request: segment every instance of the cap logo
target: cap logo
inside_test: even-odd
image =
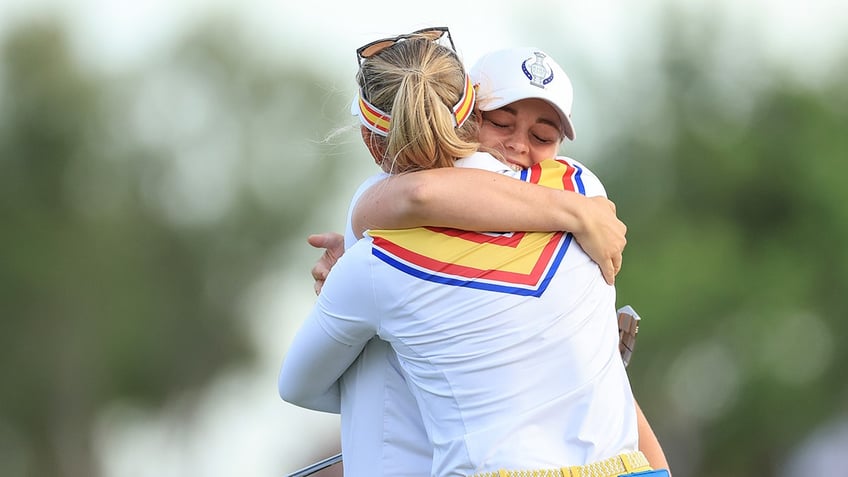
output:
[[[534,52],[535,60],[531,65],[526,64],[534,58],[529,58],[524,61],[521,66],[523,72],[526,77],[531,80],[530,84],[543,89],[553,80],[554,76],[553,69],[546,64],[545,60],[547,57],[543,52]]]

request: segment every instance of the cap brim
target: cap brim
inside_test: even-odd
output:
[[[352,116],[356,116],[357,118],[360,114],[359,101],[359,95],[355,94],[351,102],[350,108],[350,112]]]

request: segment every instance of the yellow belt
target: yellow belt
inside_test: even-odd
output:
[[[500,470],[493,472],[486,472],[475,474],[474,477],[617,477],[623,474],[651,470],[647,459],[640,451],[616,456],[608,459],[580,466],[570,466],[553,469],[519,470]]]

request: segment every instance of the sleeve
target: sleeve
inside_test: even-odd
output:
[[[369,340],[376,335],[379,316],[368,270],[370,265],[364,253],[370,254],[370,242],[360,242],[350,252],[346,252],[329,274],[316,304],[295,337],[287,353],[278,378],[278,390],[282,399],[298,406],[320,411],[336,413],[340,412],[340,399],[338,379],[354,361]]]
[[[333,363],[338,363],[341,367],[349,354],[359,353],[356,348],[336,342],[323,330],[311,314],[298,332],[285,358],[278,380],[278,391],[283,400],[298,406],[314,410],[333,413],[340,413],[340,394],[338,380]],[[323,359],[319,361],[315,360],[314,352],[320,352]],[[327,379],[313,379],[313,377],[327,377]]]

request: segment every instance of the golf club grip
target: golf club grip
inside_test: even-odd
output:
[[[304,477],[308,476],[342,461],[342,454],[340,453],[310,465],[292,473],[287,475],[286,477]]]

